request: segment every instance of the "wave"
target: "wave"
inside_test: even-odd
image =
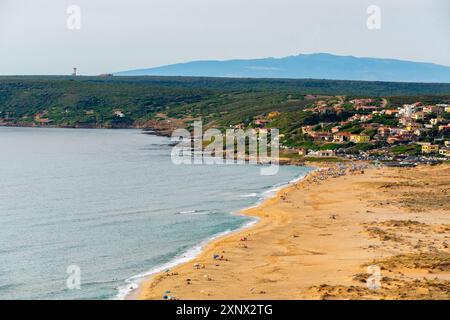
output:
[[[210,212],[205,210],[187,210],[183,211],[180,211],[176,213],[177,215],[181,214],[186,215],[195,215],[210,214]]]
[[[244,198],[248,198],[257,197],[260,195],[257,193],[252,193],[248,194],[241,195],[238,197]]]

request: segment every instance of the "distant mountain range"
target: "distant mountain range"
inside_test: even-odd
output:
[[[362,58],[350,56],[341,56],[324,53],[302,54],[281,58],[267,58],[259,59],[219,61],[209,60],[174,64],[152,68],[140,69],[119,72],[114,74],[118,76],[142,76],[146,75],[159,76],[189,76],[212,77],[250,78],[289,78],[296,79],[300,78],[321,79],[347,80],[385,81],[408,82],[440,82],[450,83],[450,67],[431,63],[425,63],[391,59],[367,58]]]

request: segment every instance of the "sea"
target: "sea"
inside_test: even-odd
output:
[[[214,238],[255,223],[255,219],[238,214],[240,210],[256,205],[285,185],[305,176],[312,168],[295,166],[281,166],[277,175],[263,176],[259,165],[202,165],[174,164],[171,160],[172,145],[169,138],[146,134],[139,130],[28,128],[0,127],[0,299],[125,299],[143,279],[156,272],[168,269],[179,263],[190,260],[201,251],[202,245]]]

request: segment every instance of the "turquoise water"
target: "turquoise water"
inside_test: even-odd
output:
[[[151,270],[171,262],[184,259],[195,253],[195,247],[205,240],[225,231],[238,228],[249,222],[249,218],[231,214],[239,209],[254,205],[272,188],[305,174],[308,168],[283,166],[275,176],[261,176],[258,166],[240,165],[173,165],[170,158],[171,147],[167,138],[142,134],[136,130],[112,130],[0,128],[0,299],[109,299],[124,295],[130,286]],[[80,289],[69,289],[65,283],[68,277],[67,268],[72,265],[78,266],[81,272]]]

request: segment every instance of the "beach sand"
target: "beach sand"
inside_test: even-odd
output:
[[[281,190],[276,196],[257,207],[246,210],[245,214],[261,218],[253,227],[216,239],[205,246],[201,254],[191,261],[154,276],[141,284],[138,294],[138,299],[163,299],[164,294],[173,299],[422,299],[450,299],[450,165],[409,168],[373,168],[360,172],[319,180],[317,172],[310,175],[304,180]],[[367,280],[381,288],[368,287]]]

